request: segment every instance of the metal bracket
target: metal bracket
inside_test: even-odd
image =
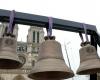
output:
[[[15,24],[19,24],[30,25],[34,26],[45,27],[46,29],[46,25],[48,24],[48,17],[44,16],[37,15],[25,13],[20,12],[16,12],[15,14],[14,21]],[[55,18],[51,18],[53,19],[53,29],[63,30],[66,31],[77,32],[80,33],[78,32],[84,33],[83,24],[83,23],[76,22],[72,21],[64,20]],[[97,31],[96,26],[88,24],[85,24],[87,29],[87,34],[92,35],[94,35],[94,38],[96,38],[96,42],[100,47],[100,37],[97,33]],[[12,11],[6,10],[4,10],[0,9],[0,21],[3,22],[9,22],[9,16],[11,12]]]

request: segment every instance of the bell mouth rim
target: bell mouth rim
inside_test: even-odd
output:
[[[100,72],[100,68],[93,68],[95,69],[90,69],[82,71],[77,72],[77,74],[82,75],[86,75],[98,73]],[[96,72],[95,73],[95,71],[96,71]]]
[[[100,72],[100,63],[99,59],[92,59],[94,60],[91,59],[87,61],[81,63],[76,73],[80,75],[91,74],[92,74]],[[84,65],[85,66],[82,65],[83,63]],[[89,63],[90,63],[90,64],[89,65]]]
[[[38,73],[34,73],[33,74],[31,73],[28,75],[29,78],[31,78],[31,79],[67,79],[70,78],[74,76],[74,73],[71,73],[71,72],[64,72],[64,71],[45,71],[45,72],[38,72]],[[52,76],[50,75],[52,73]],[[56,74],[55,76],[53,74]],[[48,75],[50,75],[49,77]],[[60,77],[61,75],[62,77]],[[49,74],[47,75],[47,74]],[[59,73],[59,74],[58,73]],[[41,75],[42,74],[42,75]],[[47,75],[47,76],[46,76]],[[44,77],[43,76],[44,76]],[[59,76],[59,77],[58,76]]]
[[[47,74],[51,75],[49,74],[57,74],[54,76],[52,76],[51,80],[52,78],[56,78],[61,75],[63,76],[58,78],[65,79],[70,78],[74,76],[74,72],[70,69],[68,67],[65,63],[64,60],[60,59],[53,59],[49,58],[51,59],[45,59],[38,62],[37,61],[35,65],[32,70],[32,72],[31,70],[28,76],[29,78],[34,79],[38,78],[38,75],[40,75],[40,78],[43,78],[43,75],[45,79],[45,75]],[[46,63],[50,62],[49,63],[49,64]],[[40,65],[42,66],[37,66]],[[47,67],[50,66],[52,67]],[[38,73],[40,74],[37,74]]]
[[[17,69],[22,67],[22,63],[18,60],[6,59],[0,58],[0,64],[1,62],[0,67],[0,69]],[[2,64],[3,64],[3,65],[2,66]]]

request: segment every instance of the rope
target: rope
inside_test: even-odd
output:
[[[83,44],[84,40],[81,32],[79,32],[79,35],[82,41]]]
[[[10,19],[8,20],[10,20],[8,28],[7,33],[13,33],[14,25],[14,20],[15,12],[16,11],[12,10],[10,15]]]
[[[53,21],[52,17],[48,17],[49,26],[47,28],[47,36],[52,36],[52,33]]]
[[[84,30],[85,34],[86,40],[88,43],[89,41],[87,33],[86,25],[83,23]]]
[[[88,36],[87,33],[86,25],[83,23],[84,32],[85,32],[86,41],[89,42]],[[82,41],[83,44],[84,42],[84,40],[81,32],[79,32],[79,35]]]

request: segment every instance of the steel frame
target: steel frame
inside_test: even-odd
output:
[[[44,16],[37,15],[25,13],[20,12],[16,12],[15,15],[14,22],[15,24],[19,24],[30,25],[40,27],[46,27],[44,28],[48,27],[48,17]],[[76,22],[72,21],[64,20],[55,18],[51,18],[53,19],[53,29],[63,30],[66,31],[75,32],[80,33],[78,32],[84,33],[83,23]],[[87,34],[91,35],[91,44],[95,46],[96,48],[97,44],[100,46],[100,36],[97,32],[96,26],[95,25],[85,24],[87,29]],[[0,22],[9,22],[9,18],[11,11],[7,10],[0,9]],[[96,80],[97,75],[91,75],[90,78],[90,80]]]

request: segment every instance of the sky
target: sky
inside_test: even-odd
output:
[[[96,26],[98,30],[99,35],[100,33],[100,8],[99,10],[100,6],[100,0],[0,0],[0,9],[13,10],[20,12],[22,12],[34,14],[46,16],[51,17],[63,19],[68,20],[79,22],[95,25],[96,25]],[[61,31],[57,30],[53,30],[53,35],[55,35],[57,40],[58,41],[62,44],[64,56],[65,54],[66,56],[64,48],[64,44],[66,44],[68,52],[68,53],[72,67],[73,70],[76,71],[79,65],[79,54],[78,50],[80,49],[80,45],[81,41],[78,35],[78,34],[70,32]],[[29,27],[21,25],[20,24],[19,31],[19,35],[18,40],[20,40],[25,41],[26,39],[27,31]],[[68,61],[65,55],[64,58],[65,58],[67,65],[68,63]],[[79,80],[86,80],[85,76],[84,78],[78,79]],[[74,62],[74,66],[73,64]],[[76,78],[75,80],[77,80]]]

